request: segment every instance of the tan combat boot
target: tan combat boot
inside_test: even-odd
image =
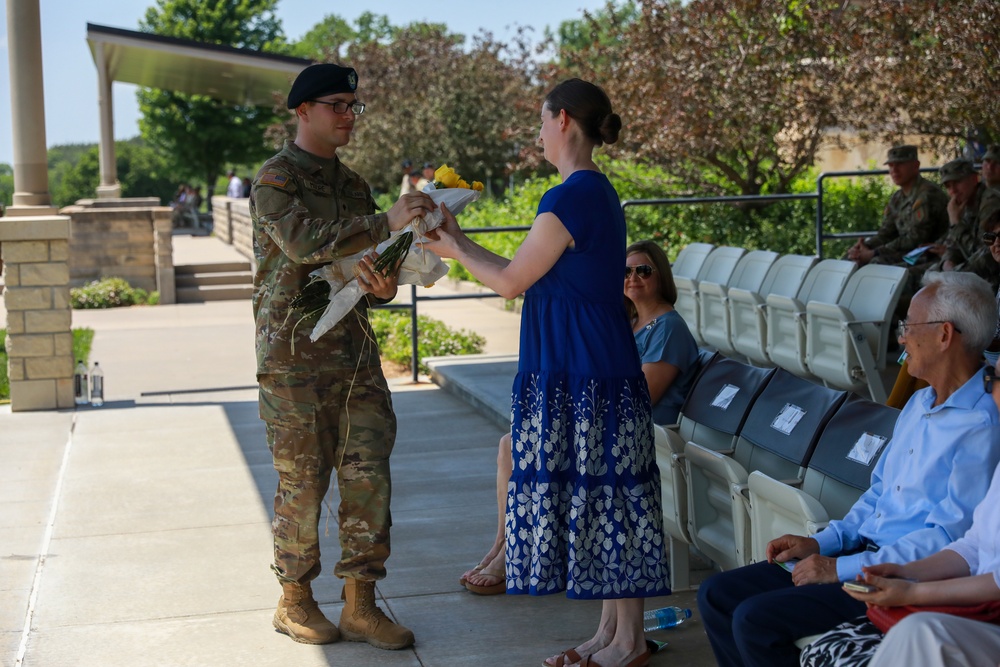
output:
[[[375,603],[375,583],[371,581],[362,581],[346,577],[342,597],[345,603],[340,622],[341,631],[346,641],[364,641],[377,648],[394,650],[408,647],[414,643],[414,635],[410,630],[391,621]]]
[[[313,597],[310,583],[290,583],[282,582],[283,593],[273,619],[273,625],[279,631],[291,637],[294,641],[307,644],[328,644],[338,641],[340,634],[337,627],[324,616]]]

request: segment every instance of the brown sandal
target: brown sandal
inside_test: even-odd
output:
[[[651,655],[650,651],[647,649],[646,651],[622,667],[646,667],[648,666]],[[590,658],[591,656],[586,656],[580,664],[580,667],[603,667],[598,663]]]
[[[486,585],[479,585],[467,580],[465,584],[466,589],[475,594],[482,595],[493,595],[504,594],[506,591],[506,585],[505,572],[501,573],[493,573],[489,572],[484,569],[479,572],[480,575],[499,579],[498,583]]]
[[[559,654],[556,658],[556,662],[553,664],[543,660],[543,667],[566,667],[573,664],[579,663],[583,658],[576,652],[574,648],[571,648]]]
[[[477,574],[482,571],[483,567],[484,566],[478,565],[471,569],[472,574]],[[467,583],[466,575],[463,574],[459,579],[460,585],[464,587]]]

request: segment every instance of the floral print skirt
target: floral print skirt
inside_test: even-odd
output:
[[[513,474],[509,483],[506,518],[507,593],[549,594],[565,590],[569,598],[608,599],[660,596],[671,592],[662,521],[659,472],[656,463],[649,397],[644,378],[590,379],[542,372],[517,374],[512,403]]]

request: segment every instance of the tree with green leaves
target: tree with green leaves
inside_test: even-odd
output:
[[[526,40],[516,38],[510,46],[496,41],[487,33],[476,36],[466,48],[465,38],[440,24],[416,23],[401,27],[391,26],[384,17],[367,13],[357,20],[354,29],[355,37],[336,59],[357,69],[360,77],[358,97],[367,104],[365,114],[358,119],[355,138],[343,151],[344,159],[378,191],[398,194],[400,162],[405,159],[451,165],[469,181],[501,180],[519,161],[519,152],[535,145],[537,119],[541,97],[533,59]],[[294,117],[287,113],[268,133],[273,147],[295,134]],[[334,17],[327,16],[320,25],[339,25]]]
[[[851,8],[856,16],[850,38],[847,76],[857,92],[847,120],[864,138],[895,142],[908,136],[919,135],[924,142],[945,155],[957,153],[968,140],[975,139],[983,144],[1000,142],[1000,4],[994,0],[963,0],[959,2],[943,2],[939,0],[870,0]]]
[[[12,198],[14,190],[13,173],[13,169],[11,165],[4,163],[0,163],[0,215],[2,215],[5,208],[12,204]]]
[[[830,138],[827,129],[837,125],[843,90],[842,69],[836,65],[841,53],[842,1],[834,0],[640,0],[640,16],[610,24],[591,23],[594,35],[617,29],[616,39],[596,39],[568,54],[573,70],[606,86],[625,121],[623,153],[664,166],[677,179],[677,191],[720,194],[786,193],[796,178],[812,165],[818,150]]]
[[[164,155],[148,146],[138,137],[127,141],[116,142],[115,147],[117,173],[121,184],[123,197],[159,197],[162,205],[169,204],[177,185],[173,171]],[[81,199],[92,199],[94,192],[100,181],[99,156],[97,145],[77,144],[75,145],[53,146],[48,152],[50,172],[50,188],[53,204],[60,207],[70,205]]]
[[[150,144],[168,155],[175,166],[175,180],[203,180],[207,185],[209,198],[220,173],[224,173],[227,164],[258,164],[272,152],[264,140],[265,130],[277,119],[272,108],[235,105],[208,97],[147,88],[138,92],[141,136]],[[156,6],[149,8],[140,24],[140,31],[208,43],[286,54],[288,49],[280,22],[273,13],[278,0],[156,0]]]

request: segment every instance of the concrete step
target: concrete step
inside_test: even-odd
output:
[[[249,262],[233,261],[231,262],[218,262],[175,265],[175,275],[188,275],[208,273],[243,272],[247,272],[251,271],[251,266]]]
[[[189,274],[175,274],[175,285],[177,288],[186,287],[192,287],[216,285],[243,285],[252,284],[253,278],[251,271],[228,271],[226,272],[203,273]]]
[[[202,303],[212,301],[237,300],[251,300],[253,289],[252,284],[242,285],[230,285],[209,285],[193,287],[176,287],[176,299],[178,303]]]
[[[175,280],[176,298],[178,303],[202,303],[212,301],[235,300],[246,300],[251,297],[253,289],[253,279],[250,263],[241,261],[202,263],[175,265]]]

